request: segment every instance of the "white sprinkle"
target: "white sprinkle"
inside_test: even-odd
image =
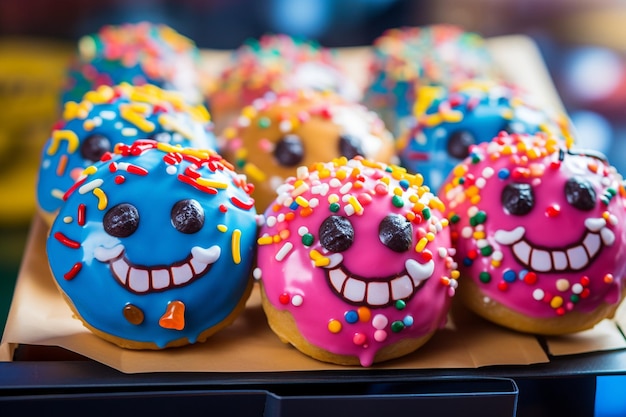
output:
[[[462,237],[467,239],[471,237],[473,235],[473,231],[471,227],[467,226],[468,227],[464,227],[461,232],[462,236]]]
[[[99,114],[102,119],[109,120],[114,120],[116,117],[116,113],[113,111],[108,110],[104,110],[99,113]]]
[[[166,168],[166,170],[167,174],[171,175],[175,175],[177,173],[177,169],[176,166],[172,165],[168,165]]]
[[[103,179],[95,179],[85,184],[78,189],[79,194],[85,194],[90,192],[99,187],[104,183]]]
[[[330,187],[336,188],[341,186],[341,182],[340,180],[336,178],[332,178],[329,182]]]
[[[533,291],[532,296],[536,301],[540,301],[544,299],[545,294],[543,290],[538,288]]]
[[[298,230],[298,234],[299,236],[303,236],[308,233],[308,228],[305,226],[300,226]]]
[[[349,192],[352,187],[352,183],[350,182],[348,182],[341,187],[339,191],[343,194],[345,194]]]
[[[268,216],[266,219],[266,224],[268,227],[272,227],[275,226],[276,222],[276,217],[274,216]]]
[[[262,270],[258,267],[253,270],[253,275],[254,279],[258,280],[261,279],[262,275]]]
[[[122,136],[130,137],[139,135],[137,129],[133,128],[130,128],[126,127],[128,128],[123,128],[121,131]]]
[[[490,178],[494,173],[495,172],[493,168],[491,167],[485,167],[482,172],[482,176],[485,178]]]
[[[447,252],[446,248],[440,247],[438,250],[438,254],[441,258],[445,258],[447,256]]]
[[[484,178],[479,178],[475,181],[475,184],[478,188],[483,189],[486,184],[486,179]]]
[[[352,216],[355,212],[355,211],[354,207],[350,204],[346,204],[344,207],[344,210],[347,216]]]
[[[293,306],[298,307],[302,305],[303,301],[303,297],[300,295],[294,295],[292,298],[291,302]]]
[[[290,242],[285,242],[285,243],[277,253],[274,258],[278,261],[282,261],[288,254],[293,248],[293,244]]]

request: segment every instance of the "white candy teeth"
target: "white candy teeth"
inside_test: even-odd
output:
[[[125,249],[121,243],[111,248],[97,247],[94,251],[94,256],[98,261],[106,263],[118,257],[122,254]]]
[[[180,287],[203,275],[210,268],[208,267],[219,259],[221,252],[220,246],[213,246],[209,248],[193,247],[190,256],[184,261],[168,268],[160,267],[154,269],[130,264],[123,255],[124,249],[123,245],[118,245],[113,248],[96,248],[94,255],[96,259],[102,262],[109,263],[112,274],[119,283],[133,292],[142,293],[165,290],[171,287]]]
[[[430,278],[434,271],[434,261],[431,260],[424,264],[422,264],[412,259],[410,259],[405,262],[405,267],[409,275],[412,279],[415,287],[416,287],[424,280]]]
[[[505,245],[509,246],[522,239],[525,233],[525,227],[519,226],[511,231],[497,230],[494,235],[495,240],[499,243]]]

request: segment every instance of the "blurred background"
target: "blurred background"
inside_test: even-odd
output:
[[[278,0],[0,0],[0,157],[0,231],[2,235],[0,242],[0,332],[3,325],[33,212],[19,204],[34,199],[34,191],[28,184],[15,193],[15,183],[31,184],[13,170],[22,157],[16,152],[15,141],[22,141],[21,146],[36,155],[54,120],[57,90],[63,77],[62,68],[81,35],[97,32],[102,25],[146,20],[168,24],[179,32],[195,41],[198,47],[225,50],[238,48],[247,38],[257,38],[266,33],[284,33],[312,39],[327,47],[367,46],[387,28],[445,23],[455,24],[486,37],[521,34],[531,37],[538,46],[565,108],[579,133],[579,144],[605,153],[622,174],[626,174],[626,1],[620,0]],[[619,415],[626,412],[623,398],[612,391],[617,385],[603,383],[600,395],[608,395],[601,404],[612,404],[598,410],[599,415]]]

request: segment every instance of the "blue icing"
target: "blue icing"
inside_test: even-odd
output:
[[[43,148],[37,187],[37,199],[40,207],[44,212],[53,213],[61,206],[63,193],[71,187],[84,168],[94,163],[105,150],[110,151],[116,143],[130,144],[139,139],[151,138],[164,142],[186,146],[216,149],[217,143],[207,110],[202,106],[190,106],[177,93],[167,92],[155,86],[149,85],[132,87],[128,84],[121,84],[115,87],[104,86],[85,95],[82,102],[66,102],[64,120],[56,126]],[[146,121],[155,127],[148,129],[139,126],[132,120],[122,117],[121,108],[133,103],[146,107],[138,118]],[[109,100],[100,100],[102,96],[113,91],[118,95]],[[93,135],[101,135],[108,139],[108,143],[94,141]],[[65,167],[60,173],[59,165],[64,163]],[[94,146],[88,151],[90,142]]]
[[[529,96],[525,96],[511,87],[493,82],[468,82],[459,88],[425,87],[418,89],[420,95],[416,100],[416,106],[422,105],[425,109],[411,117],[411,128],[405,130],[398,140],[399,157],[402,166],[412,173],[418,172],[424,176],[425,184],[436,192],[454,167],[469,155],[468,145],[490,141],[502,131],[533,134],[543,130],[565,140],[570,134],[570,126],[564,115],[553,114],[532,104]]]
[[[175,340],[186,338],[192,344],[203,331],[220,323],[235,309],[250,285],[250,272],[256,239],[257,213],[247,192],[240,187],[243,178],[226,168],[212,171],[207,163],[200,168],[186,160],[171,166],[163,160],[167,152],[150,148],[137,156],[113,155],[112,160],[96,163],[97,172],[90,174],[82,185],[69,195],[53,225],[47,243],[47,251],[51,270],[59,286],[68,297],[83,320],[102,332],[135,342],[154,342],[160,348]],[[175,229],[171,211],[177,202],[190,199],[197,201],[204,212],[204,225],[193,233],[183,233]],[[107,213],[120,204],[131,204],[139,214],[138,226],[129,234],[114,232],[116,223],[104,222]],[[184,328],[180,330],[162,327],[159,323],[169,304],[175,301],[184,304]],[[215,194],[208,193],[180,180],[179,176],[193,177],[186,169],[191,166],[201,176],[201,180],[216,181],[224,186],[212,188]],[[134,324],[125,318],[123,310],[129,304],[142,311],[145,317],[140,324]],[[147,175],[134,174],[124,170],[126,162],[149,170]],[[195,247],[200,247],[211,260],[200,264]],[[83,267],[69,280],[63,277],[77,263]],[[59,232],[81,246],[75,249],[64,244]],[[106,207],[101,210],[97,205],[103,201],[94,189],[99,188],[106,197]],[[156,277],[164,277],[162,272],[179,268],[177,274],[165,273],[166,281],[159,285]],[[111,161],[117,165],[117,172],[110,172]],[[84,219],[79,214],[81,204],[85,206]],[[160,289],[147,288],[148,282]],[[239,249],[231,242],[239,240]],[[116,278],[113,269],[118,271],[117,276],[130,278]],[[124,179],[119,185],[120,174]],[[180,273],[184,268],[189,274]],[[172,280],[181,281],[174,285]],[[223,168],[219,162],[214,165]]]

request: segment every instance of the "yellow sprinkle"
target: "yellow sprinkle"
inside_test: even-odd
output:
[[[328,178],[329,177],[331,173],[329,169],[324,168],[320,170],[318,175],[320,179]]]
[[[200,185],[210,187],[221,189],[226,189],[228,186],[228,184],[223,182],[219,181],[212,180],[200,177],[197,178],[197,183]]]
[[[462,177],[467,171],[467,166],[462,164],[459,164],[453,169],[453,173],[455,177]]]
[[[328,202],[331,204],[339,202],[340,199],[338,195],[333,193],[328,196]]]
[[[559,296],[555,296],[550,302],[551,307],[556,309],[557,308],[561,307],[563,303],[563,298]]]
[[[87,175],[92,175],[96,173],[97,171],[97,170],[96,166],[92,165],[91,165],[87,167],[82,171],[82,174]]]
[[[279,243],[281,241],[281,237],[279,235],[275,235],[272,237],[273,243]]]
[[[51,144],[47,151],[47,155],[54,155],[58,150],[59,145],[61,140],[66,140],[68,144],[67,145],[67,149],[69,153],[74,153],[78,147],[79,143],[79,139],[75,132],[68,130],[56,130],[52,132]]]
[[[98,199],[98,203],[97,208],[100,210],[104,210],[107,208],[108,202],[107,196],[101,188],[95,188],[94,190],[93,188],[93,193]]]
[[[343,169],[339,169],[341,170],[337,170],[335,174],[336,178],[340,179],[338,180],[343,180],[346,178],[347,174],[347,172]]]
[[[476,205],[480,202],[481,198],[480,195],[475,195],[470,198],[470,202],[474,205]]]
[[[486,235],[484,231],[477,231],[473,233],[473,238],[476,239],[484,239]]]
[[[237,229],[235,229],[232,234],[231,241],[231,245],[233,261],[235,264],[239,264],[241,261],[240,240],[241,236],[241,230]]]
[[[328,322],[328,329],[331,333],[335,334],[340,332],[342,328],[342,326],[341,322],[335,319],[333,319]]]
[[[450,274],[451,278],[454,279],[458,279],[460,276],[460,272],[457,270],[452,270]]]
[[[422,237],[418,242],[415,248],[415,251],[418,252],[422,252],[425,248],[428,242],[428,240],[426,237]]]
[[[435,237],[435,234],[431,232],[428,232],[426,235],[426,239],[430,242],[434,241]]]
[[[89,120],[85,120],[83,124],[83,127],[85,131],[90,131],[94,129],[96,125],[94,121],[91,119],[87,119]]]
[[[501,263],[502,262],[494,259],[491,260],[491,265],[495,268],[496,268],[500,267]]]
[[[311,250],[309,254],[311,259],[316,267],[324,267],[330,264],[330,259],[326,257],[324,257],[321,253],[316,250]]]
[[[155,130],[155,125],[151,122],[146,119],[144,115],[148,110],[147,105],[143,105],[140,103],[134,103],[132,104],[124,104],[120,105],[120,114],[123,119],[134,125],[144,132],[151,132]]]
[[[227,139],[229,140],[235,138],[237,134],[237,130],[233,127],[227,127],[223,132],[223,136]]]
[[[266,174],[262,171],[255,165],[251,163],[246,163],[244,167],[243,168],[244,173],[248,176],[253,180],[255,181],[262,182],[266,180]]]
[[[219,224],[216,226],[219,231],[222,232],[226,232],[228,231],[228,227],[227,226],[222,224]]]
[[[351,195],[349,198],[348,202],[354,209],[356,213],[360,213],[363,211],[363,207],[362,206],[357,199],[357,198]]]
[[[303,197],[299,195],[295,198],[295,202],[300,206],[303,207],[307,207],[309,206],[309,202]]]
[[[273,239],[271,236],[267,235],[265,236],[259,237],[257,240],[257,244],[260,245],[268,245],[273,243]]]

